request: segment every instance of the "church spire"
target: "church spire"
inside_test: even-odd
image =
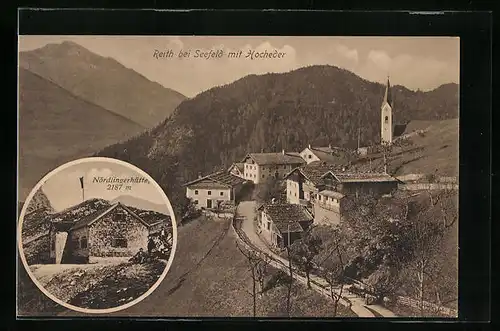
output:
[[[387,81],[385,93],[383,101],[383,103],[387,103],[388,104],[392,107],[392,103],[391,88],[389,78],[389,76],[387,76]]]

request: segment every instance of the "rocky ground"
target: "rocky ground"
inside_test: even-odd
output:
[[[32,271],[44,288],[52,295],[61,300],[77,307],[89,309],[103,309],[121,306],[136,299],[146,292],[158,281],[166,266],[166,261],[156,260],[150,263],[134,264],[127,262],[123,262],[116,264],[106,264],[66,265],[61,271],[60,264],[57,272],[49,265],[32,267]]]

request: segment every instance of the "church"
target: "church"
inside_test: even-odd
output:
[[[387,81],[386,88],[383,101],[381,107],[381,144],[391,144],[393,139],[393,121],[392,116],[393,104],[392,100],[390,83],[388,76]]]
[[[382,145],[389,145],[393,143],[394,134],[393,107],[393,102],[390,82],[388,76],[385,91],[381,106],[381,112],[380,143]],[[361,155],[365,155],[369,153],[370,147],[358,147],[357,151]]]

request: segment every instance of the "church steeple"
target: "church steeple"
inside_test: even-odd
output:
[[[393,137],[393,131],[392,104],[391,85],[390,87],[389,76],[387,79],[387,83],[384,98],[381,107],[381,144],[391,144]]]
[[[388,104],[392,107],[392,101],[391,88],[389,78],[389,76],[387,76],[387,81],[386,86],[385,93],[383,101],[383,104],[387,103]]]

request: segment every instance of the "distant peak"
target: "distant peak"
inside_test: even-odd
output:
[[[83,46],[73,41],[66,40],[59,43],[50,43],[40,48],[33,50],[35,52],[40,52],[43,54],[55,54],[59,55],[71,53],[76,52],[85,52],[92,53]]]

